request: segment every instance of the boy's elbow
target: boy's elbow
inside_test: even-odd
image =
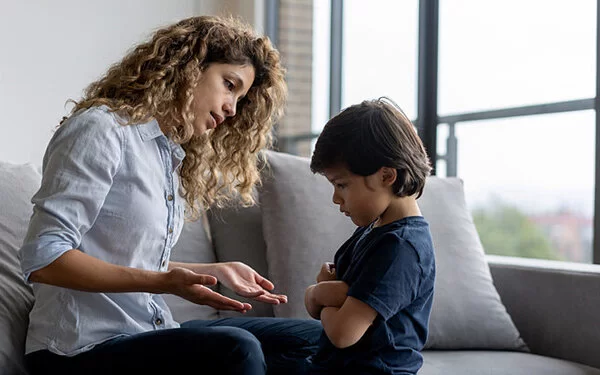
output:
[[[328,336],[331,342],[335,347],[339,349],[343,349],[351,346],[355,344],[361,337],[356,337],[341,329],[333,332]]]
[[[359,341],[362,335],[360,335],[348,326],[342,319],[328,319],[328,321],[323,324],[326,333],[330,341],[335,347],[339,349],[343,349],[353,345]]]

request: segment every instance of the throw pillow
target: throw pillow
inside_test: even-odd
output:
[[[13,374],[25,374],[23,360],[28,322],[28,315],[33,304],[33,295],[30,286],[25,282],[21,271],[18,253],[27,230],[32,211],[31,199],[39,187],[41,180],[41,176],[38,170],[29,164],[22,165],[0,162],[0,292],[0,348],[0,367],[2,373]]]
[[[268,278],[266,261],[265,257],[266,247],[262,232],[262,221],[260,203],[250,207],[241,207],[235,200],[230,206],[219,208],[211,208],[207,213],[211,235],[218,262],[240,261],[250,266],[260,274]],[[226,296],[251,304],[253,308],[243,316],[273,316],[273,310],[272,305],[240,297],[230,290],[221,286],[219,291]],[[229,311],[219,311],[220,317],[240,317],[241,313]],[[286,292],[279,285],[275,283],[276,291]]]
[[[341,244],[352,234],[356,227],[349,218],[341,214],[332,202],[333,187],[323,176],[314,174],[310,171],[308,159],[277,152],[268,151],[266,154],[269,167],[263,171],[263,185],[259,190],[262,213],[264,238],[266,243],[266,256],[270,278],[281,292],[288,295],[288,303],[275,306],[273,310],[276,317],[310,318],[304,306],[304,292],[307,286],[314,284],[322,263],[333,261],[333,256]]]
[[[423,196],[418,200],[423,216],[429,221],[436,253],[436,279],[429,337],[425,348],[446,349],[489,349],[528,350],[511,318],[505,308],[493,283],[489,267],[485,259],[483,248],[470,213],[466,205],[462,181],[457,178],[444,178],[430,177],[427,181]]]

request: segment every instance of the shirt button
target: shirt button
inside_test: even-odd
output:
[[[166,264],[166,260],[163,260],[161,264],[161,267],[164,268]]]
[[[167,199],[169,200],[167,201],[172,201],[173,199],[173,195],[168,195]]]
[[[158,318],[155,320],[155,324],[159,326],[162,325],[163,322],[162,321],[160,318]]]
[[[173,228],[169,228],[168,231],[169,233],[173,233]]]

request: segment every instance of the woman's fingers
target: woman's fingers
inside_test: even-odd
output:
[[[221,294],[213,291],[205,287],[201,286],[197,294],[198,299],[197,303],[208,305],[217,309],[224,310],[248,311],[253,307],[249,303],[245,303],[232,299]]]
[[[263,302],[272,304],[287,303],[287,296],[283,295],[279,295],[268,293],[267,293],[254,297],[254,299],[260,302]]]
[[[272,282],[265,278],[257,274],[257,283],[263,288],[269,291],[273,290],[274,289],[274,285]]]

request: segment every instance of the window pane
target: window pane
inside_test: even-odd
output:
[[[281,54],[283,64],[287,70],[286,79],[288,90],[288,97],[285,115],[278,124],[277,130],[278,142],[277,146],[282,151],[304,156],[311,155],[310,142],[297,141],[313,131],[319,131],[327,120],[329,112],[329,94],[330,12],[331,5],[329,0],[314,1],[310,0],[279,0],[278,42],[277,46]]]
[[[312,69],[313,73],[312,92],[312,131],[316,133],[320,132],[329,118],[330,58],[331,5],[331,0],[319,0],[313,2],[313,50]]]
[[[458,141],[458,176],[463,179],[467,202],[472,211],[482,241],[487,253],[582,262],[592,262],[592,237],[594,200],[595,140],[595,120],[594,111],[577,112],[462,123],[456,124],[456,134]]]
[[[363,100],[387,96],[396,102],[412,120],[416,117],[416,99],[418,15],[418,0],[369,0],[346,0],[342,3],[344,8],[343,23],[343,47],[342,108],[355,104]]]
[[[528,0],[449,0],[440,2],[439,55],[439,114],[443,115],[533,104],[595,97],[596,15],[596,0],[564,1]]]

